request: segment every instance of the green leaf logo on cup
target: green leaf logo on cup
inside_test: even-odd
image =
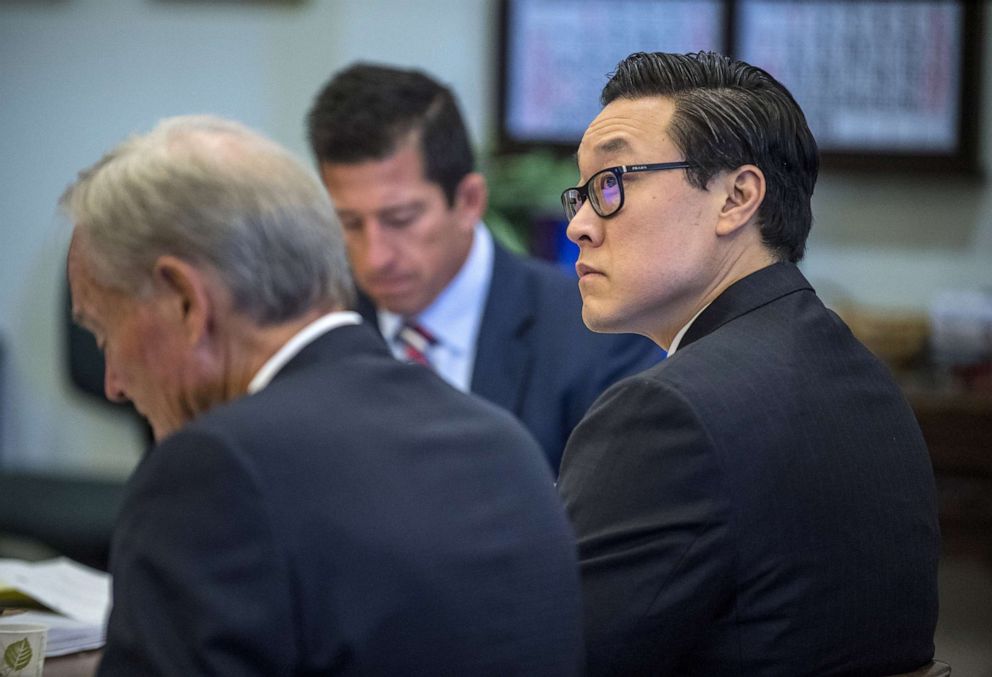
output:
[[[10,644],[4,652],[4,666],[12,671],[19,671],[25,669],[30,663],[33,654],[29,641],[25,638]]]
[[[0,677],[41,677],[43,671],[44,657],[46,644],[47,626],[39,624],[22,624],[0,623]]]

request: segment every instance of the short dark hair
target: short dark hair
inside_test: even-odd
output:
[[[600,95],[603,106],[619,98],[639,98],[658,95],[672,98],[676,108],[667,131],[687,160],[696,165],[687,171],[688,181],[703,190],[715,174],[750,163],[760,168],[766,177],[766,196],[758,211],[763,242],[781,259],[797,262],[802,259],[812,222],[811,199],[819,168],[818,150],[801,108],[786,88],[761,68],[712,52],[683,54],[637,52],[620,62]]]
[[[422,72],[364,63],[356,63],[334,75],[317,96],[307,118],[310,145],[318,163],[353,163],[387,158],[412,133],[419,133],[426,180],[442,187],[450,205],[454,202],[457,187],[463,177],[474,170],[474,157],[466,128],[452,91]]]

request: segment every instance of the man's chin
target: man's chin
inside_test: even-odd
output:
[[[162,422],[157,422],[150,419],[147,420],[152,430],[153,438],[156,444],[160,443],[167,438],[174,434],[182,425],[169,424]]]
[[[377,308],[386,310],[392,313],[406,317],[410,317],[415,316],[423,310],[426,304],[421,303],[417,300],[407,296],[389,295],[377,295],[369,294]]]
[[[622,326],[622,323],[616,318],[604,313],[594,311],[587,305],[583,305],[582,316],[583,321],[587,328],[592,331],[598,333],[629,333],[629,330]]]
[[[151,426],[152,432],[152,436],[156,444],[160,443],[169,435],[164,430],[153,424]]]

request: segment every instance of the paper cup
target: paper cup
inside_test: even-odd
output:
[[[0,624],[0,677],[42,677],[47,634],[47,626],[38,624]]]

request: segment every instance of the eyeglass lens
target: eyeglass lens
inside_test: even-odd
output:
[[[622,197],[622,191],[619,177],[611,169],[599,173],[594,176],[590,186],[590,198],[597,213],[603,217],[611,215],[620,208]]]
[[[622,203],[622,188],[619,177],[613,170],[609,169],[595,174],[584,187],[568,189],[562,193],[562,202],[566,217],[570,221],[581,207],[585,199],[583,192],[587,194],[595,211],[602,217],[608,216],[617,211]]]
[[[571,188],[565,190],[562,194],[561,198],[567,221],[571,221],[581,206],[583,201],[578,188]]]

